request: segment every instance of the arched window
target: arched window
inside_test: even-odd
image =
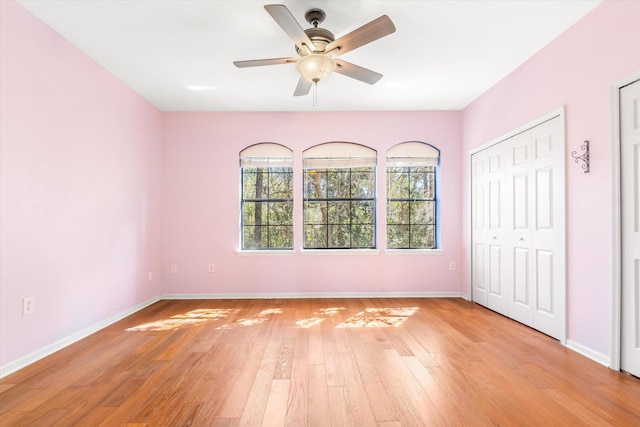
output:
[[[387,249],[437,249],[437,205],[436,182],[440,151],[427,143],[412,141],[398,144],[387,151]]]
[[[343,142],[331,142],[312,147],[303,152],[304,182],[304,249],[340,249],[375,248],[375,179],[376,151],[362,145]]]
[[[251,146],[240,152],[241,183],[241,249],[246,250],[281,249],[293,249],[293,151],[284,146],[273,143],[260,143]]]

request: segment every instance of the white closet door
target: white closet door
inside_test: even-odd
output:
[[[473,300],[478,303],[502,314],[507,314],[506,282],[508,278],[505,271],[507,264],[504,258],[503,240],[505,236],[505,170],[506,165],[503,147],[496,145],[473,155],[472,161],[472,274]]]
[[[531,245],[531,240],[532,229],[531,225],[532,211],[532,194],[534,190],[532,172],[533,157],[532,140],[532,132],[528,131],[517,135],[508,141],[509,180],[508,185],[509,202],[512,208],[509,223],[510,234],[508,244],[510,251],[510,286],[508,310],[510,317],[529,326],[533,326],[534,322],[533,310],[535,295],[535,279],[532,268],[533,255],[534,251]]]
[[[505,243],[508,236],[505,222],[508,214],[508,209],[506,189],[506,151],[501,143],[486,149],[488,171],[487,175],[488,233],[488,249],[487,253],[488,263],[488,284],[487,307],[502,314],[507,314],[507,291],[509,276],[506,271],[509,263],[506,257],[508,253]]]
[[[563,118],[559,115],[472,155],[472,217],[474,221],[472,232],[472,284],[473,300],[558,339],[564,339],[565,321],[565,280],[564,159]],[[482,209],[481,215],[476,209]]]
[[[531,276],[534,292],[532,296],[534,321],[533,327],[555,338],[563,337],[565,325],[565,230],[564,209],[565,199],[564,186],[563,125],[560,118],[555,118],[531,129],[531,136],[533,155],[531,213],[532,222],[531,226]]]
[[[640,80],[620,90],[621,165],[622,264],[621,315],[621,369],[634,375],[640,377]]]

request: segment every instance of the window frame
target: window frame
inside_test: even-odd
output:
[[[385,182],[387,190],[386,199],[386,209],[385,226],[386,234],[385,251],[401,253],[418,252],[441,253],[440,232],[440,149],[428,143],[417,141],[409,141],[392,146],[387,152],[385,174]],[[404,197],[393,197],[390,193],[390,186],[392,182],[390,176],[392,168],[402,168],[407,170],[401,172],[407,174],[407,183],[411,182],[410,175],[415,168],[434,168],[429,172],[420,172],[432,174],[432,198],[415,198],[409,193]],[[433,203],[432,214],[432,222],[414,224],[411,220],[411,202],[429,202]],[[433,231],[433,247],[412,245],[411,232],[415,227],[421,226],[432,227]],[[409,222],[405,224],[389,223],[390,204],[395,202],[408,203]],[[409,227],[408,245],[400,247],[390,247],[390,226],[397,226],[404,225]]]
[[[240,152],[240,221],[239,252],[263,252],[267,251],[282,252],[293,252],[295,243],[294,236],[295,231],[294,216],[295,189],[294,184],[293,151],[282,145],[273,143],[259,143],[248,147]],[[268,232],[277,227],[289,228],[290,245],[280,247],[272,245],[270,234],[266,237],[267,241],[267,247],[260,247],[256,245],[247,246],[246,231],[247,227],[254,227],[254,234],[259,226]],[[255,173],[266,174],[266,186],[267,194],[263,197],[246,197],[246,173]],[[267,224],[245,224],[246,213],[245,209],[248,204],[265,204]],[[271,197],[271,175],[288,175],[285,180],[288,188],[289,197]],[[273,224],[269,222],[271,209],[270,204],[289,204],[288,211],[288,222],[274,222]]]
[[[350,251],[375,250],[377,246],[377,170],[376,165],[377,153],[373,149],[359,144],[343,142],[335,142],[317,145],[306,150],[303,154],[303,194],[302,251]],[[329,190],[333,187],[330,177],[338,174],[348,174],[348,194],[331,195]],[[368,175],[366,181],[371,187],[360,197],[354,193],[354,174],[362,173]],[[335,226],[343,229],[349,241],[347,245],[337,245],[331,240]],[[311,222],[309,204],[325,205],[321,222]],[[338,222],[331,219],[331,207],[337,208],[347,205],[346,222]],[[371,222],[354,222],[357,205],[362,205],[366,214],[370,214]],[[353,240],[358,234],[358,228],[365,229],[366,236],[370,238],[370,244],[361,244]],[[314,228],[320,230],[319,237],[324,240],[322,244],[316,245],[309,239],[310,233]],[[312,170],[321,177],[320,183],[311,184],[308,177]],[[324,187],[324,195],[318,193]],[[310,186],[315,187],[312,192]],[[344,210],[341,217],[345,217]],[[334,218],[340,218],[337,214]]]

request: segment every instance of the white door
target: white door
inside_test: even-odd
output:
[[[488,237],[489,233],[488,228],[487,180],[488,172],[486,151],[482,151],[473,155],[471,160],[472,178],[472,265],[472,289],[473,301],[487,307],[488,283],[488,270],[487,266],[488,260]]]
[[[620,127],[621,149],[621,210],[622,254],[621,325],[621,369],[634,375],[640,377],[640,80],[620,89]]]
[[[509,275],[507,274],[508,262],[505,258],[508,254],[505,244],[507,237],[506,222],[509,211],[506,190],[506,164],[507,151],[503,144],[496,144],[486,150],[488,172],[487,173],[487,209],[488,235],[487,254],[488,280],[487,307],[499,313],[507,315],[507,291]]]
[[[530,229],[529,259],[531,267],[530,272],[530,293],[533,315],[533,327],[555,338],[564,337],[565,319],[565,238],[564,206],[565,202],[564,181],[564,152],[563,123],[559,116],[536,127],[531,130],[532,169],[530,186],[532,195],[530,199]]]
[[[504,201],[506,195],[505,181],[506,157],[504,147],[498,144],[473,155],[471,163],[472,174],[472,272],[473,300],[478,303],[502,314],[507,315],[507,299],[506,286],[507,282],[505,252],[504,248],[506,208]]]
[[[532,195],[535,190],[533,183],[533,160],[532,137],[531,131],[526,131],[513,137],[510,142],[508,192],[511,196],[512,213],[509,217],[508,225],[510,232],[508,244],[510,251],[510,281],[512,285],[509,292],[508,309],[510,317],[522,323],[534,327],[534,304],[535,294],[534,289],[535,279],[532,268],[532,253],[535,252],[531,246],[533,212],[532,211]]]

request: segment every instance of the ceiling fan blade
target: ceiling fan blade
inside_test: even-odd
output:
[[[338,49],[332,56],[338,56],[390,34],[396,31],[396,29],[393,23],[387,15],[383,15],[330,43],[325,47],[325,52],[329,53],[333,50]]]
[[[277,58],[254,60],[234,61],[234,65],[239,68],[253,67],[258,66],[274,65],[290,63],[295,63],[299,59],[291,57],[285,58]]]
[[[315,47],[313,43],[309,38],[300,25],[285,5],[277,4],[271,4],[263,6],[266,10],[285,32],[294,42],[298,48],[304,52],[307,51],[310,53],[314,51]]]
[[[384,76],[381,74],[373,71],[348,62],[344,61],[340,59],[336,59],[336,66],[335,72],[336,72],[355,79],[372,85],[378,81]]]
[[[308,94],[312,86],[312,83],[307,80],[301,75],[295,90],[294,92],[294,96],[303,96]]]

